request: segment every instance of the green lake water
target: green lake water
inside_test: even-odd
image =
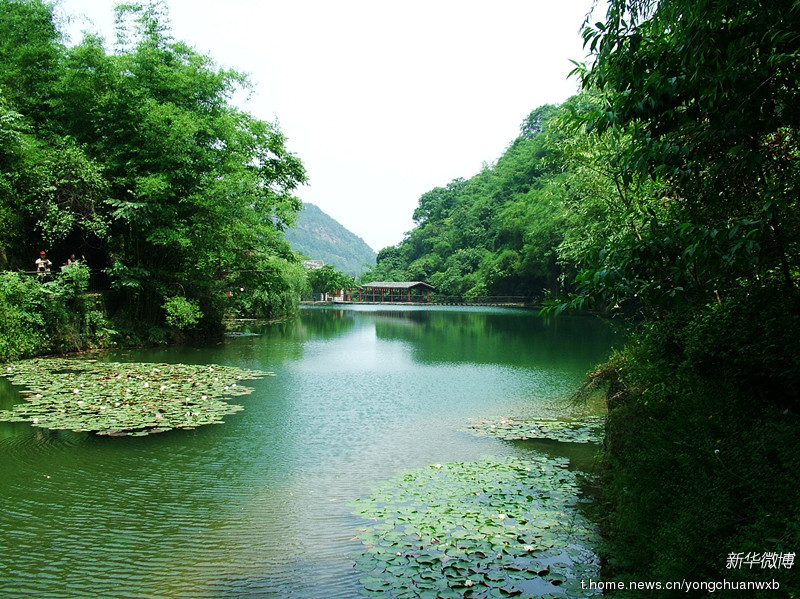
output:
[[[294,321],[253,327],[212,346],[153,349],[103,354],[99,360],[222,364],[274,372],[277,376],[246,382],[255,392],[232,400],[245,410],[226,417],[224,424],[141,437],[108,438],[86,433],[51,432],[22,423],[0,423],[0,597],[353,597],[359,595],[361,573],[353,567],[353,553],[362,546],[352,538],[363,523],[346,504],[406,470],[438,463],[476,460],[485,455],[520,457],[533,453],[568,457],[576,468],[590,467],[593,447],[551,442],[508,442],[464,432],[470,418],[556,418],[585,416],[594,409],[569,400],[587,370],[607,356],[615,337],[606,323],[594,317],[564,317],[545,324],[534,312],[520,309],[389,307],[305,307]],[[21,401],[18,390],[0,377],[0,409]]]

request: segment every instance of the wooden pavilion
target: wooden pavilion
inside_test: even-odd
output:
[[[374,282],[363,285],[358,289],[358,301],[373,302],[408,302],[417,301],[426,303],[430,301],[430,292],[436,288],[424,282],[416,281],[414,282]],[[424,300],[422,296],[424,291]]]

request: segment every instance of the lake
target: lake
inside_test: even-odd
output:
[[[0,423],[0,595],[4,597],[357,597],[363,574],[353,567],[353,554],[362,547],[354,537],[363,521],[347,503],[368,496],[375,486],[406,471],[434,464],[476,460],[485,455],[517,457],[535,454],[569,458],[574,468],[590,468],[593,446],[551,442],[509,442],[464,431],[471,418],[567,418],[596,413],[600,407],[575,403],[571,398],[589,368],[605,359],[616,338],[605,321],[589,316],[560,317],[546,323],[532,311],[508,308],[375,306],[305,307],[297,319],[276,324],[254,325],[211,346],[149,349],[101,354],[99,360],[230,365],[273,372],[277,376],[246,382],[255,392],[232,400],[245,410],[226,417],[224,424],[141,437],[109,438],[86,433],[52,432],[21,423]],[[21,401],[18,390],[0,377],[0,409]]]

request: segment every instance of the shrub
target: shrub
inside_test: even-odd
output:
[[[5,362],[14,360],[24,356],[31,355],[44,345],[44,319],[40,309],[41,303],[41,293],[40,284],[33,278],[13,272],[0,273],[0,361]]]
[[[90,276],[90,268],[84,264],[77,262],[73,263],[63,267],[61,272],[51,284],[53,285],[57,295],[69,300],[83,300],[83,294],[87,292]]]
[[[89,268],[83,265],[70,265],[52,281],[41,283],[36,279],[19,273],[9,272],[0,274],[0,361],[11,361],[31,356],[55,352],[75,351],[91,347],[101,347],[110,344],[113,331],[101,312],[94,307],[85,292],[89,277]]]
[[[800,466],[800,418],[793,408],[798,405],[796,380],[800,367],[796,341],[800,336],[797,295],[744,290],[719,304],[679,312],[641,328],[597,375],[610,383],[608,420],[604,452],[604,489],[607,575],[622,580],[779,580],[783,592],[800,592],[798,573],[791,569],[725,568],[728,553],[794,552],[800,541],[800,487],[792,483]]]
[[[190,300],[182,296],[174,296],[167,299],[162,306],[166,313],[166,321],[169,325],[178,329],[183,330],[195,327],[203,316],[203,314],[196,301]]]

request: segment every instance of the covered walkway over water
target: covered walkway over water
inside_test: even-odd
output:
[[[419,302],[430,303],[430,291],[435,291],[434,287],[424,282],[416,281],[414,282],[374,282],[363,285],[357,290],[357,299],[353,290],[348,291],[348,301],[371,302]]]

